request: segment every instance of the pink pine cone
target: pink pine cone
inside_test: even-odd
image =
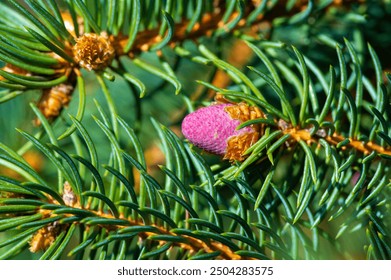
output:
[[[188,140],[196,146],[202,149],[215,154],[224,155],[227,150],[227,144],[229,139],[234,136],[240,135],[244,133],[248,133],[254,130],[250,127],[245,127],[237,131],[236,128],[241,122],[240,120],[232,119],[230,115],[224,110],[228,106],[234,106],[231,104],[216,104],[218,105],[213,105],[199,109],[185,117],[182,123],[182,133]]]

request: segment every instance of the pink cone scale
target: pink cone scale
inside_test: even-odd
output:
[[[240,106],[228,103],[223,104],[217,104],[199,109],[185,117],[182,123],[182,133],[188,140],[196,146],[206,151],[220,155],[227,155],[227,149],[229,149],[229,143],[232,138],[238,139],[243,136],[246,136],[243,138],[253,137],[254,133],[255,133],[254,126],[248,126],[236,131],[237,126],[242,122],[239,118],[233,118],[230,112],[236,109],[235,107],[240,108]],[[240,105],[246,108],[252,108],[246,105]]]

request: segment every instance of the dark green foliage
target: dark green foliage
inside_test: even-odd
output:
[[[0,3],[0,67],[0,181],[0,258],[83,259],[390,259],[391,115],[391,96],[388,54],[391,6],[387,1],[345,1],[340,5],[328,1],[264,1],[82,1],[8,1]],[[265,118],[249,120],[238,126],[261,125],[265,132],[245,153],[244,162],[228,162],[199,150],[176,132],[185,114],[212,102],[211,92],[221,94],[227,101],[257,106],[266,114]],[[113,61],[104,69],[88,72],[76,61],[73,48],[82,33],[108,34],[115,49]],[[49,117],[43,107],[42,96],[62,85],[70,85],[72,89],[65,97],[76,100],[60,115]],[[70,30],[61,13],[66,10],[76,30]],[[37,119],[41,126],[31,127],[32,118]],[[32,163],[25,155],[31,152],[36,156]],[[44,167],[34,165],[34,161],[43,161]]]

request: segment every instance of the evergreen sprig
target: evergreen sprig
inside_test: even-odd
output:
[[[42,259],[290,259],[347,258],[362,258],[364,251],[367,259],[391,259],[389,208],[390,210],[391,108],[389,64],[372,44],[372,26],[391,12],[388,2],[326,1],[93,1],[24,1],[8,0],[0,6],[0,59],[3,63],[0,72],[0,103],[11,104],[31,91],[41,95],[37,103],[30,103],[37,128],[26,126],[17,130],[22,141],[0,142],[0,230],[0,259],[20,257],[28,249]],[[170,98],[187,106],[167,123],[179,125],[186,111],[194,111],[201,106],[213,106],[210,96],[216,96],[216,102],[254,106],[262,112],[262,117],[244,121],[236,128],[261,127],[259,139],[243,152],[244,160],[227,162],[208,155],[177,134],[175,127],[165,126],[161,111],[156,118],[150,118],[148,102],[158,111],[162,102],[152,99],[164,88],[173,93]],[[153,136],[165,158],[152,167],[144,140]],[[193,94],[189,94],[187,82],[197,80],[181,66],[206,72]],[[344,241],[347,234],[367,237],[357,252],[348,249]],[[133,93],[134,106],[130,109],[123,107],[117,96],[120,91]],[[31,160],[26,159],[27,152],[34,152],[44,158],[45,170],[38,171]],[[76,113],[59,115],[70,102],[76,88],[78,93]],[[104,98],[94,95],[95,109],[88,102],[92,84],[98,85]],[[227,48],[233,50],[239,62],[226,56]],[[330,31],[330,23],[341,25],[341,29]],[[91,118],[85,113],[96,112]]]
[[[339,89],[336,85],[337,76],[333,66],[328,73],[320,74],[312,63],[294,48],[282,47],[281,51],[291,56],[287,61],[285,55],[264,56],[270,49],[266,48],[258,49],[255,45],[248,43],[258,55],[264,71],[251,66],[250,70],[260,76],[264,83],[253,91],[255,81],[251,81],[241,72],[216,60],[206,49],[200,49],[221,69],[230,73],[235,73],[237,87],[244,91],[221,89],[207,83],[202,83],[235,102],[243,101],[261,107],[269,116],[268,121],[254,120],[243,123],[241,127],[261,121],[268,126],[262,138],[245,152],[249,157],[229,173],[222,176],[221,183],[243,176],[243,171],[249,179],[263,174],[255,208],[263,204],[277,205],[283,203],[289,224],[295,224],[302,220],[302,215],[311,211],[311,217],[307,224],[313,229],[326,219],[333,221],[346,212],[359,219],[352,218],[342,224],[338,236],[348,228],[356,230],[362,227],[373,227],[368,216],[364,223],[361,216],[368,215],[383,217],[386,209],[381,203],[386,201],[390,179],[389,159],[391,153],[388,128],[390,120],[389,99],[389,74],[386,82],[379,74],[376,81],[377,89],[372,84],[362,82],[367,78],[361,74],[361,67],[354,49],[350,42],[346,41],[346,54],[342,53],[341,47],[337,44],[336,51],[342,69],[337,69],[340,74]],[[288,170],[289,177],[278,178],[282,193],[278,194],[273,184],[275,170],[281,169],[286,163],[288,156],[295,161],[304,163],[299,170],[293,165]],[[371,46],[367,46],[374,69],[378,74],[383,72],[378,58]],[[284,58],[284,63],[299,68],[295,73],[283,68],[280,58]],[[276,94],[281,103],[274,106],[261,100],[271,100]],[[291,88],[290,81],[299,81],[295,85],[296,93],[289,96],[287,88]],[[286,198],[292,197],[295,202],[281,201],[280,194]],[[383,225],[377,229],[377,234],[387,232]],[[387,245],[383,241],[381,251],[387,252]],[[312,68],[315,78],[311,77],[308,65]],[[352,71],[348,77],[347,65],[351,66]],[[356,91],[354,100],[352,90]],[[300,104],[294,107],[290,104]]]
[[[258,258],[267,259],[264,248],[248,224],[247,201],[241,198],[242,192],[234,181],[228,183],[236,197],[229,199],[240,204],[224,207],[215,204],[223,195],[215,190],[215,179],[203,159],[165,127],[156,123],[162,139],[169,145],[166,151],[167,158],[172,158],[173,171],[161,165],[165,180],[171,184],[160,183],[153,177],[147,173],[139,141],[130,127],[122,119],[118,118],[122,133],[126,134],[129,142],[134,148],[134,156],[123,150],[110,129],[100,120],[96,118],[96,123],[105,133],[112,146],[112,159],[110,165],[99,166],[94,152],[96,148],[91,140],[85,127],[75,119],[78,135],[87,147],[87,157],[80,155],[70,155],[55,145],[45,143],[25,132],[20,132],[55,165],[59,172],[57,177],[65,179],[63,186],[54,186],[46,181],[38,174],[5,148],[6,155],[2,155],[2,163],[8,167],[19,166],[21,176],[33,181],[18,181],[5,177],[0,177],[0,186],[3,196],[0,202],[0,213],[5,215],[1,221],[1,231],[15,229],[21,231],[16,236],[1,243],[0,247],[9,246],[20,248],[11,252],[7,250],[1,258],[10,258],[28,246],[33,252],[46,249],[40,259],[56,259],[66,255],[88,258],[126,258],[130,257],[138,259],[159,258],[203,258],[216,257],[226,259]],[[276,244],[272,239],[270,245],[265,246],[283,259],[289,255],[279,253],[281,244]],[[191,176],[193,166],[199,166],[209,173],[201,176]],[[262,223],[264,213],[258,208],[256,223]],[[93,175],[88,179],[80,170],[83,165]],[[70,247],[69,242],[74,238],[80,238],[77,246]],[[140,174],[139,183],[131,174],[135,171]],[[254,200],[254,192],[249,186],[248,195]],[[206,175],[208,186],[200,187]],[[55,241],[47,247],[45,242],[51,239]],[[51,127],[47,126],[47,134],[52,134]],[[170,253],[166,250],[179,247]],[[191,203],[197,200],[197,207]]]
[[[0,59],[7,64],[0,72],[0,86],[10,89],[2,92],[0,102],[7,101],[30,89],[43,89],[43,94],[38,106],[48,119],[53,120],[57,118],[63,107],[67,106],[76,87],[83,90],[84,78],[79,70],[86,67],[84,61],[78,58],[78,52],[87,48],[81,42],[86,34],[106,34],[100,38],[113,48],[115,64],[111,64],[111,59],[100,53],[108,46],[95,45],[88,41],[92,53],[85,56],[101,55],[100,60],[107,60],[102,68],[96,68],[97,74],[111,81],[115,79],[115,74],[121,76],[130,86],[139,89],[141,97],[145,95],[146,83],[128,70],[129,62],[128,57],[132,58],[132,64],[150,74],[155,75],[174,86],[178,95],[182,90],[181,81],[163,56],[158,67],[138,57],[141,52],[158,51],[168,45],[180,47],[183,42],[206,36],[212,36],[216,38],[227,35],[237,29],[248,29],[262,22],[267,22],[279,17],[281,23],[285,20],[296,24],[308,18],[314,8],[314,3],[309,1],[307,8],[301,11],[303,7],[300,2],[284,1],[267,4],[267,1],[214,1],[168,1],[160,6],[154,1],[123,1],[114,5],[110,0],[92,2],[79,0],[63,2],[61,6],[53,1],[38,2],[26,0],[24,6],[19,1],[7,0],[8,5],[2,4],[0,9],[4,16],[0,23]],[[84,114],[84,98],[80,98],[76,119],[81,120]],[[74,126],[59,138],[67,137],[75,128]],[[326,9],[327,5],[320,3],[318,9]],[[69,89],[56,88],[65,84]],[[116,109],[111,104],[110,109]]]

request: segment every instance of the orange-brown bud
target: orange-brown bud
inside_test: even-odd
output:
[[[62,230],[63,226],[58,224],[57,222],[52,223],[54,224],[50,224],[38,230],[32,238],[29,244],[30,244],[30,248],[29,248],[32,253],[35,253],[39,251],[44,251],[50,247],[50,246],[54,241]]]
[[[109,66],[111,62],[115,55],[115,50],[107,34],[106,33],[102,33],[99,35],[92,33],[87,33],[76,39],[76,43],[73,47],[73,53],[75,61],[82,67],[90,71],[93,70],[102,70],[108,66]]]

